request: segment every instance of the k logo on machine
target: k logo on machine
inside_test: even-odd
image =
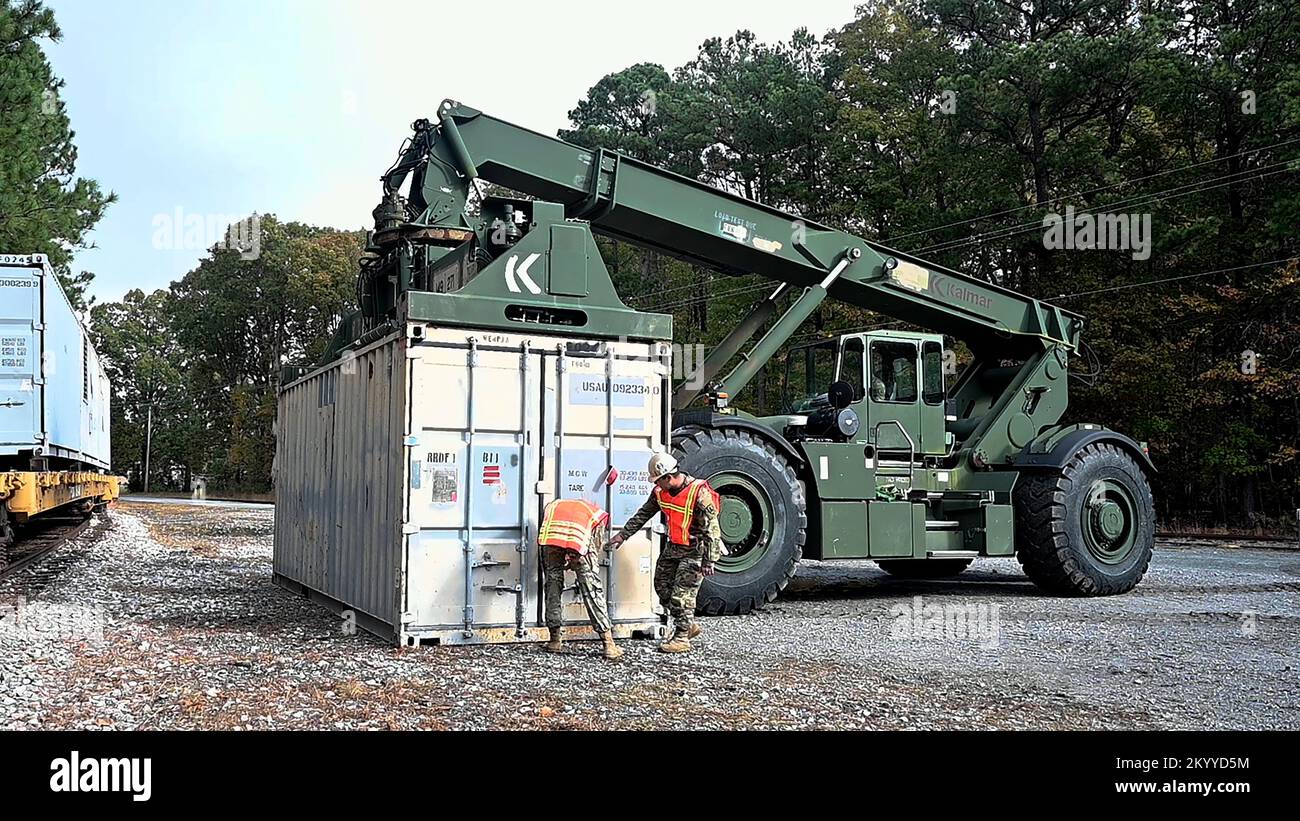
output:
[[[531,278],[528,272],[529,267],[540,257],[540,253],[531,253],[525,259],[522,265],[516,266],[518,255],[513,255],[508,259],[505,274],[507,286],[512,293],[522,293],[516,277],[518,277],[531,294],[541,294],[541,289]]]

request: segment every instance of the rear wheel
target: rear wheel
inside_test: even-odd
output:
[[[1015,489],[1017,557],[1031,580],[1043,590],[1059,595],[1086,596],[1110,595],[1129,591],[1143,578],[1152,557],[1155,523],[1154,502],[1146,474],[1130,455],[1113,444],[1102,442],[1083,446],[1058,472],[1022,475]]]
[[[961,573],[971,565],[972,559],[895,559],[891,560],[877,560],[879,568],[895,577],[909,579],[932,579],[949,577]]]
[[[673,450],[683,472],[707,480],[720,496],[720,528],[729,553],[716,564],[716,573],[704,580],[697,598],[697,612],[709,615],[735,615],[760,609],[775,598],[795,574],[805,539],[807,517],[804,492],[788,460],[771,443],[744,430],[687,427],[674,432]]]

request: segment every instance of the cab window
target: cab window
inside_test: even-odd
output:
[[[793,349],[786,354],[786,367],[782,390],[782,400],[783,412],[800,412],[818,403],[824,395],[834,375],[839,344],[835,339]]]
[[[943,347],[938,342],[928,341],[923,344],[923,401],[928,404],[937,404],[942,403],[945,397],[943,366]]]
[[[865,398],[865,349],[863,339],[859,337],[850,337],[845,340],[843,345],[839,372],[836,380],[848,382],[853,387],[853,401],[857,402]]]
[[[918,388],[917,371],[917,349],[913,343],[881,340],[871,343],[870,395],[873,401],[907,403],[916,401]]]

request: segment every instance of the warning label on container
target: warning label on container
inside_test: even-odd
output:
[[[436,504],[448,504],[456,502],[459,482],[459,472],[454,468],[443,468],[430,469],[429,481],[431,489],[431,501]]]
[[[434,451],[426,453],[423,461],[412,462],[411,481],[411,489],[422,489],[426,487],[430,490],[430,501],[435,504],[453,504],[457,501],[460,481],[460,471],[456,466],[457,454],[449,451],[438,452]]]

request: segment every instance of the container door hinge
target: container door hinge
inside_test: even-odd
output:
[[[417,534],[420,530],[419,526],[409,522],[405,522],[402,526],[402,535],[412,535]]]
[[[420,443],[419,436],[416,434],[407,434],[403,439],[403,443],[405,447],[418,447]]]

